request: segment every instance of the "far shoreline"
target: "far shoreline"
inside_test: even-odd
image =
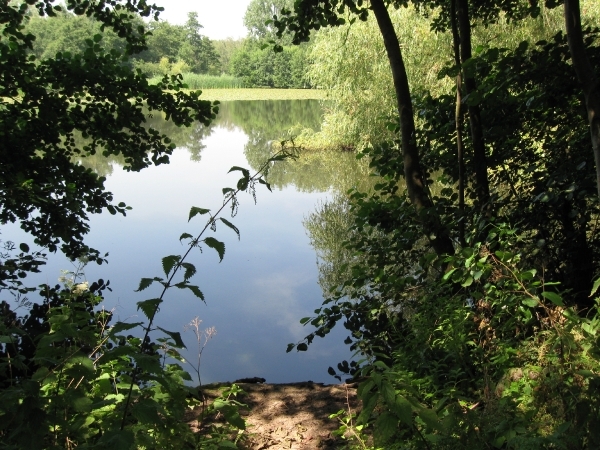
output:
[[[324,100],[327,96],[327,90],[311,89],[287,89],[265,88],[245,88],[227,89],[202,89],[201,99],[213,101],[241,101],[264,100]]]

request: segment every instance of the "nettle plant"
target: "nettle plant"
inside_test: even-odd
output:
[[[185,254],[165,256],[162,261],[164,277],[142,278],[138,292],[157,282],[161,287],[161,295],[137,303],[147,322],[118,322],[111,326],[112,313],[99,307],[109,283],[102,280],[93,283],[77,282],[82,273],[78,270],[63,278],[63,286],[40,285],[38,292],[43,298],[43,304],[36,304],[21,296],[29,292],[19,280],[30,269],[37,269],[43,262],[41,253],[32,253],[23,245],[16,259],[3,254],[2,269],[7,275],[0,283],[0,289],[18,295],[19,305],[29,308],[28,313],[20,317],[5,300],[0,305],[0,449],[110,448],[114,449],[172,449],[193,448],[210,449],[234,447],[246,426],[238,411],[240,404],[234,398],[242,391],[236,386],[229,388],[208,407],[198,389],[185,385],[193,379],[180,363],[184,361],[179,352],[185,345],[179,332],[170,331],[155,325],[155,319],[169,289],[186,289],[204,302],[204,296],[199,287],[190,283],[197,269],[188,259],[193,249],[214,248],[222,261],[225,251],[224,243],[206,234],[222,224],[240,235],[238,227],[220,215],[228,207],[234,217],[239,205],[238,196],[241,191],[249,192],[256,202],[255,189],[257,184],[269,185],[264,179],[273,163],[294,156],[284,142],[282,148],[253,175],[246,169],[235,166],[231,170],[242,174],[235,188],[225,188],[223,205],[213,214],[208,209],[191,207],[189,220],[197,216],[209,215],[205,225],[196,236],[184,232],[179,239],[189,242]],[[206,432],[194,434],[186,422],[186,411],[200,405],[204,406],[198,420],[208,422],[201,427]],[[219,424],[210,420],[218,415],[226,419]]]

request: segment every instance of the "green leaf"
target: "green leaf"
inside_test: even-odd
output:
[[[376,390],[371,391],[365,391],[361,394],[361,398],[363,407],[357,419],[357,422],[362,423],[367,423],[370,419],[371,415],[375,408],[378,402],[379,396]]]
[[[564,304],[561,296],[558,294],[554,292],[549,291],[545,291],[541,293],[542,296],[549,300],[554,304],[558,306],[564,306]]]
[[[395,415],[391,413],[386,411],[378,417],[375,423],[375,430],[377,439],[383,442],[387,442],[391,439],[398,429],[398,420]]]
[[[240,166],[234,166],[227,172],[230,173],[234,171],[241,171],[245,179],[249,179],[250,177],[250,173],[247,169],[239,167]]]
[[[287,346],[286,353],[288,353],[295,348],[295,344],[291,343],[290,342]]]
[[[86,397],[81,397],[74,399],[72,402],[73,409],[77,412],[81,412],[83,413],[91,411],[92,403],[93,403],[91,398]]]
[[[184,239],[193,239],[193,235],[192,235],[188,233],[184,233],[180,236],[179,240],[182,241]]]
[[[132,431],[128,429],[122,430],[115,429],[111,430],[109,428],[102,436],[97,443],[102,444],[102,447],[110,448],[112,450],[130,450],[134,446],[135,440],[134,435]]]
[[[154,281],[162,281],[162,279],[157,277],[153,277],[155,278],[141,278],[140,283],[138,289],[134,291],[136,292],[140,292],[144,290],[150,286]]]
[[[199,298],[203,301],[205,301],[204,295],[201,291],[198,286],[186,284],[184,287],[190,290],[195,296]]]
[[[296,346],[298,352],[299,351],[307,351],[308,347],[306,343],[301,343]]]
[[[175,347],[178,348],[187,348],[182,340],[181,335],[179,332],[171,332],[162,328],[163,327],[158,327],[156,328],[160,330],[172,338],[175,343]]]
[[[21,243],[19,246],[20,250],[25,253],[28,253],[29,251],[29,246],[25,243]]]
[[[163,270],[166,276],[168,277],[170,272],[177,263],[181,260],[181,256],[179,255],[169,255],[171,256],[164,257],[162,260],[162,264]]]
[[[160,406],[155,400],[146,398],[141,400],[134,405],[131,412],[136,419],[141,423],[149,425],[160,424],[162,420],[157,412],[160,410]]]
[[[522,300],[522,303],[532,308],[536,307],[539,305],[539,301],[533,298],[526,298]]]
[[[396,402],[396,395],[395,390],[389,381],[383,380],[380,388],[380,392],[385,402],[390,409]]]
[[[237,185],[237,189],[241,191],[245,191],[247,189],[249,182],[249,178],[246,178],[244,177],[239,179]]]
[[[443,280],[448,280],[457,269],[455,268],[454,268],[445,273],[443,277]]]
[[[215,249],[219,255],[220,259],[220,263],[222,261],[224,256],[225,250],[225,244],[222,242],[212,237],[206,237],[203,242],[209,247]]]
[[[197,271],[195,266],[193,264],[184,262],[180,264],[184,269],[184,280],[186,281],[188,280],[195,275]]]
[[[268,190],[272,192],[272,190],[270,184],[263,179],[264,178],[259,178],[258,180],[259,184],[262,184],[266,186]]]
[[[201,208],[197,207],[191,207],[190,211],[189,216],[188,222],[194,217],[199,214],[202,215],[206,214],[207,213],[211,211],[208,209]]]
[[[461,286],[465,287],[469,287],[474,282],[473,277],[469,276],[462,284],[461,282]]]
[[[410,403],[402,396],[398,395],[394,404],[392,410],[400,420],[400,421],[406,425],[411,426],[413,425],[412,414],[412,407]]]
[[[421,419],[428,427],[438,431],[442,431],[442,425],[438,419],[437,414],[432,409],[424,408],[417,413]]]
[[[374,366],[379,368],[383,370],[389,370],[389,368],[383,361],[379,360],[373,363]]]
[[[79,369],[83,369],[83,373],[86,375],[94,375],[95,369],[93,361],[86,355],[77,354],[67,360],[67,365],[78,368]]]
[[[239,241],[240,237],[240,232],[238,228],[229,221],[226,219],[222,218],[218,219],[222,221],[222,223],[223,223],[230,228],[237,234],[238,238]]]
[[[120,322],[115,323],[110,329],[110,335],[113,336],[117,333],[128,330],[132,329],[140,325],[143,325],[143,322],[127,323],[119,321]]]
[[[304,325],[311,320],[311,317],[305,317],[300,320],[300,324]]]
[[[142,310],[146,317],[147,317],[150,321],[157,311],[159,306],[163,301],[160,299],[151,299],[143,301],[137,302],[138,310]]]
[[[594,295],[597,291],[600,286],[600,278],[599,278],[594,281],[594,282],[591,293],[590,292],[590,297]]]
[[[228,423],[240,430],[246,430],[246,424],[244,420],[240,415],[237,408],[226,408],[222,411]]]
[[[43,366],[42,366],[32,375],[31,379],[34,381],[38,381],[38,382],[44,379],[50,372],[48,368]]]

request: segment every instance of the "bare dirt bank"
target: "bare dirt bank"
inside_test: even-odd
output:
[[[325,385],[318,383],[302,382],[286,384],[261,384],[237,383],[247,393],[237,399],[243,403],[247,404],[249,408],[243,408],[241,412],[247,423],[246,439],[241,443],[241,447],[250,450],[269,450],[289,449],[300,450],[340,448],[344,446],[344,440],[331,434],[340,426],[336,419],[329,419],[329,415],[342,409],[347,410],[349,404],[354,413],[358,408],[355,385]]]

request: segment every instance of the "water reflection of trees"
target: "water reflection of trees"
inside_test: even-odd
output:
[[[331,200],[319,203],[313,212],[302,222],[310,239],[310,243],[316,252],[319,271],[319,284],[325,296],[331,295],[347,278],[351,269],[351,263],[355,257],[343,244],[351,235],[352,216],[349,210],[349,203],[346,197],[338,194]]]
[[[325,293],[338,286],[348,274],[344,273],[353,257],[342,245],[343,241],[350,237],[351,218],[346,193],[351,187],[363,192],[369,192],[376,181],[369,173],[368,161],[356,159],[355,154],[336,151],[303,151],[298,159],[274,165],[267,179],[275,189],[293,185],[300,192],[332,192],[332,198],[319,204],[316,208],[303,222],[319,261],[319,283]],[[221,103],[217,117],[209,127],[197,123],[189,127],[178,127],[158,113],[148,115],[146,125],[168,136],[178,148],[186,148],[192,161],[200,161],[206,140],[217,128],[232,131],[238,129],[244,132],[248,137],[244,152],[250,166],[255,170],[269,158],[282,140],[289,140],[306,128],[319,131],[322,115],[322,105],[316,100],[296,101],[242,101]],[[123,158],[119,156],[103,157],[101,152],[80,161],[103,177],[110,175],[115,168],[124,164]],[[80,145],[86,144],[82,139]]]
[[[283,100],[281,101],[247,101],[223,102],[219,108],[219,113],[211,125],[207,127],[197,122],[190,127],[178,127],[172,122],[166,120],[160,112],[146,114],[146,125],[169,137],[175,144],[177,148],[184,148],[189,151],[191,160],[200,162],[205,140],[218,128],[230,130],[241,129],[249,138],[244,151],[251,167],[257,168],[271,156],[271,142],[292,138],[295,132],[307,128],[317,131],[320,127],[322,110],[318,100]],[[111,175],[116,166],[122,166],[124,161],[117,156],[103,157],[101,149],[96,155],[79,159],[82,164],[103,176]],[[85,141],[81,139],[80,145],[86,145]]]

